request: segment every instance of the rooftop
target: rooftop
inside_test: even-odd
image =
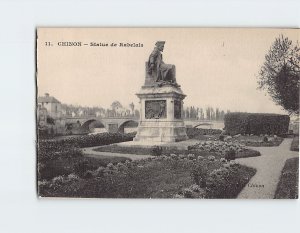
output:
[[[51,96],[47,93],[46,92],[44,96],[39,96],[38,99],[38,103],[60,103],[55,97]]]

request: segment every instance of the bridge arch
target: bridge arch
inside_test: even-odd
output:
[[[209,126],[211,129],[213,125],[212,123],[201,123],[196,125],[192,128],[196,128],[200,126]]]
[[[138,122],[137,120],[129,119],[131,120],[127,120],[123,121],[120,125],[119,123],[118,132],[123,133],[126,131],[124,129],[126,125],[127,126],[134,128],[138,127]]]
[[[97,119],[90,119],[82,123],[81,128],[82,131],[85,132],[91,132],[92,128],[105,128],[106,130],[105,124],[99,120]]]

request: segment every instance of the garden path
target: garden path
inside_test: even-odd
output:
[[[96,151],[93,149],[98,148],[100,147],[98,146],[95,147],[84,148],[83,150],[82,150],[85,155],[85,156],[90,157],[97,158],[101,158],[101,156],[105,156],[120,157],[124,157],[129,158],[133,160],[138,160],[145,159],[153,156],[149,155],[144,155],[126,154],[120,153],[102,152]]]
[[[298,152],[290,151],[290,147],[292,139],[288,138],[283,141],[278,147],[249,147],[252,149],[259,151],[262,155],[258,157],[244,158],[236,159],[237,162],[243,165],[257,169],[256,174],[251,178],[249,182],[240,193],[237,198],[244,199],[273,199],[275,194],[276,189],[280,178],[281,172],[287,159],[299,156],[298,155]]]

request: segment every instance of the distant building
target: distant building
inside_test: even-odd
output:
[[[58,118],[60,118],[62,114],[62,109],[61,104],[55,97],[51,96],[47,93],[44,94],[46,95],[38,97],[38,105],[47,109],[48,116],[49,116],[55,119]]]
[[[45,128],[47,125],[47,110],[46,108],[41,106],[42,105],[38,105],[37,120],[38,118],[38,127],[43,128]]]

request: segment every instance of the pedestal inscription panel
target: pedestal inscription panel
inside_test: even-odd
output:
[[[148,100],[146,101],[145,102],[145,118],[148,119],[159,119],[166,118],[166,100]]]
[[[174,100],[174,118],[177,119],[181,119],[181,101],[177,100]]]

